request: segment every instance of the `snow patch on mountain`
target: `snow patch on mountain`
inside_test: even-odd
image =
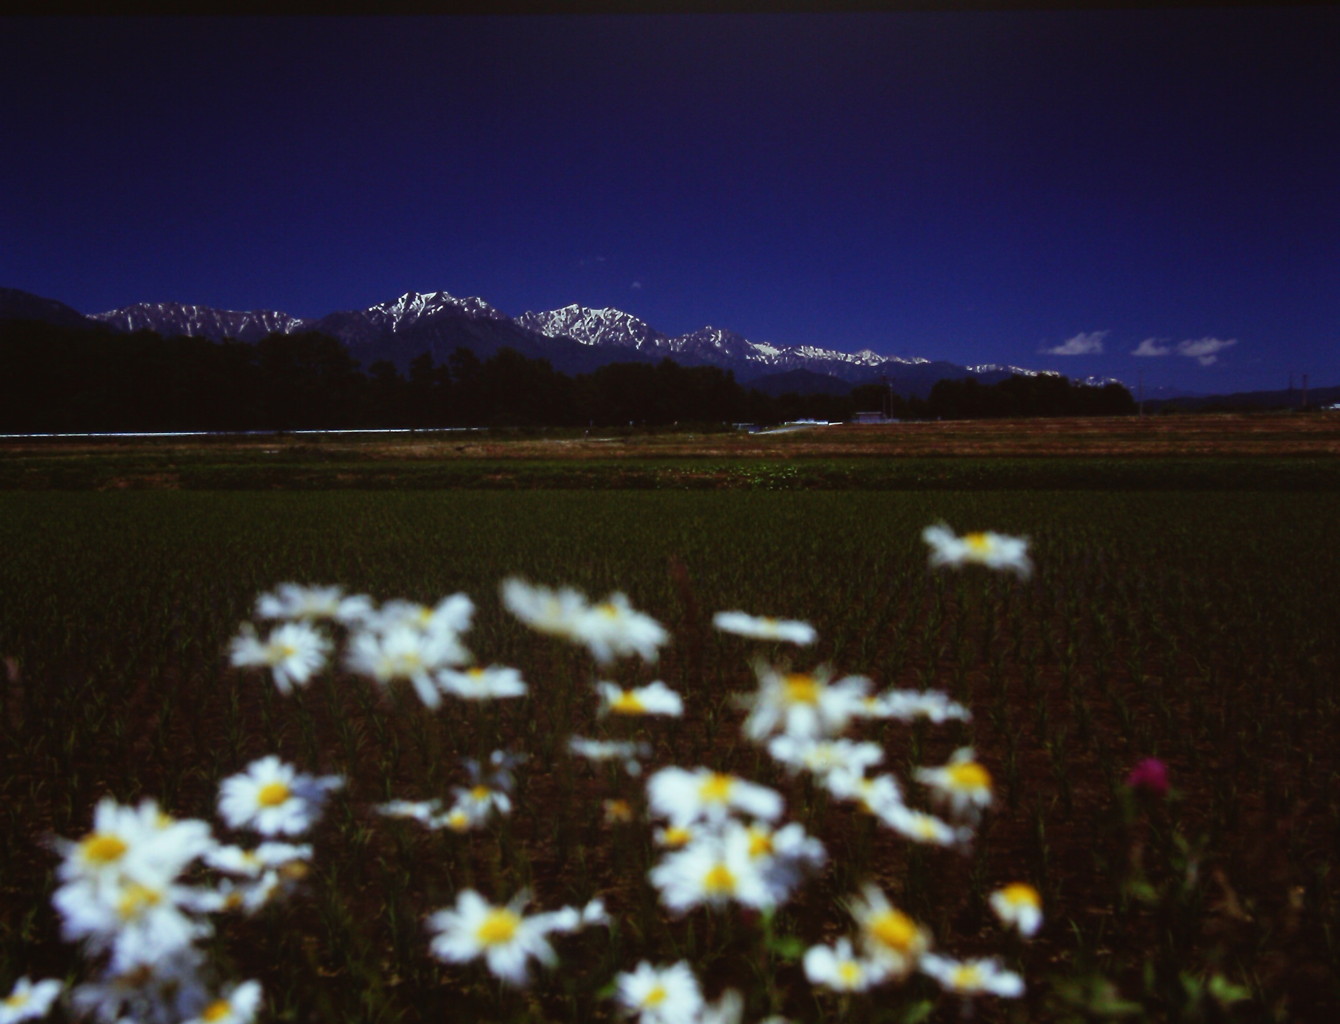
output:
[[[518,325],[549,337],[568,337],[584,345],[595,346],[609,345],[632,348],[640,351],[661,349],[669,340],[665,335],[653,329],[647,323],[628,313],[608,307],[593,309],[575,303],[559,309],[541,312],[526,312],[514,319]]]
[[[91,314],[88,318],[128,332],[146,329],[168,336],[181,335],[204,337],[214,341],[231,338],[243,341],[254,341],[272,333],[291,333],[302,328],[306,321],[279,311],[243,311],[221,310],[199,305],[167,302],[163,303],[141,303],[101,313]]]

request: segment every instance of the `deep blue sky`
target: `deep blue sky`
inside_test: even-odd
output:
[[[174,301],[311,316],[374,304],[412,290],[481,296],[511,315],[575,303],[623,308],[671,335],[712,323],[760,341],[1043,368],[1205,391],[1282,387],[1305,372],[1314,386],[1340,381],[1340,15],[1328,7],[778,14],[313,19],[0,19],[0,281],[94,313],[139,301]]]

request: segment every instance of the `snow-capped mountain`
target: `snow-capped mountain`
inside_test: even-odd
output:
[[[575,303],[558,309],[545,312],[525,312],[514,320],[520,326],[548,337],[567,337],[589,346],[617,346],[641,351],[664,348],[670,339],[633,315],[611,308],[592,309]]]
[[[216,341],[231,338],[243,341],[254,341],[273,333],[290,333],[301,328],[303,321],[286,313],[274,311],[233,311],[173,302],[160,303],[139,303],[119,309],[91,315],[90,319],[106,324],[118,330],[129,332],[146,329],[167,336],[181,335],[206,338]]]
[[[217,341],[227,338],[253,342],[270,334],[314,331],[337,337],[364,366],[386,359],[403,370],[423,352],[442,364],[462,347],[485,359],[508,347],[530,358],[543,358],[561,373],[586,373],[605,363],[636,360],[657,362],[667,357],[686,365],[711,365],[732,371],[741,382],[803,371],[850,384],[880,382],[906,394],[926,393],[937,379],[975,377],[988,384],[1015,374],[1053,373],[993,364],[969,367],[921,358],[886,357],[866,348],[853,353],[807,345],[782,346],[753,340],[711,325],[672,338],[624,310],[573,305],[511,317],[478,296],[458,298],[445,291],[411,292],[366,308],[334,312],[313,320],[273,311],[232,311],[179,303],[142,303],[85,317],[84,322],[123,331],[149,329],[165,336],[198,336]],[[67,309],[66,320],[82,316],[56,302],[0,288],[0,316],[48,319],[42,309]]]

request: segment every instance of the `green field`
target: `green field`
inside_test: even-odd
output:
[[[49,837],[86,834],[97,799],[155,797],[176,816],[214,820],[217,783],[267,753],[347,780],[315,834],[312,873],[284,903],[223,924],[205,946],[223,978],[261,980],[268,1020],[615,1020],[607,989],[617,971],[689,958],[712,994],[733,986],[745,996],[748,1022],[781,1012],[796,1021],[959,1019],[959,1002],[922,976],[849,1001],[808,984],[797,953],[850,929],[840,902],[871,878],[934,933],[936,947],[951,955],[1001,954],[1029,985],[1022,1000],[980,999],[977,1020],[1322,1020],[1340,1004],[1340,887],[1331,869],[1340,834],[1340,545],[1340,498],[1329,463],[1209,461],[1180,477],[1131,459],[1130,475],[1158,486],[1065,476],[1051,491],[1018,484],[1019,465],[926,460],[916,486],[848,489],[853,474],[912,473],[913,465],[758,463],[748,486],[675,487],[638,477],[666,470],[629,463],[623,488],[546,487],[537,469],[517,489],[227,490],[201,490],[0,490],[0,657],[4,732],[0,789],[0,988],[22,975],[85,979],[91,968],[60,935]],[[816,646],[790,654],[795,666],[869,675],[877,688],[941,689],[973,711],[971,723],[861,725],[915,800],[912,772],[970,744],[996,781],[995,802],[969,852],[916,847],[786,776],[740,734],[735,694],[752,690],[751,643],[712,630],[711,613],[732,608],[807,620],[819,630]],[[628,724],[597,721],[591,684],[598,676],[629,684],[659,678],[684,696],[686,716],[635,727],[655,749],[649,767],[708,765],[776,786],[830,857],[769,926],[732,909],[676,919],[659,912],[645,873],[656,856],[646,821],[607,823],[601,799],[641,800],[641,781],[579,763],[563,749],[568,734],[633,734]],[[263,673],[230,668],[226,649],[259,594],[284,581],[343,584],[350,591],[428,603],[462,590],[478,605],[467,643],[481,662],[517,665],[532,687],[522,701],[425,711],[410,694],[333,671],[286,700]],[[479,965],[448,966],[429,957],[423,917],[468,884],[501,901],[525,884],[543,909],[603,896],[617,925],[559,939],[563,965],[520,993],[498,986]],[[656,666],[624,661],[601,675],[579,650],[527,631],[499,605],[498,582],[511,574],[600,596],[621,589],[674,636]],[[432,833],[375,814],[377,801],[445,796],[465,782],[458,760],[508,744],[530,755],[518,772],[515,811],[490,832]],[[956,529],[1028,535],[1037,572],[1027,583],[976,568],[931,572],[920,530],[941,519]],[[984,902],[989,891],[1019,879],[1041,890],[1047,924],[1031,943],[1001,934]],[[1175,787],[1169,799],[1133,807],[1125,773],[1146,755],[1166,761]],[[827,489],[805,489],[803,474],[824,472]],[[560,472],[610,474],[586,463]]]

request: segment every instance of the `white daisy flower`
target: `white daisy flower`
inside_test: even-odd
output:
[[[462,811],[475,823],[484,823],[492,813],[506,815],[512,811],[512,802],[507,792],[481,783],[469,788],[458,787],[453,790],[457,796],[452,809]]]
[[[783,733],[770,739],[767,746],[769,754],[793,773],[804,769],[823,780],[835,774],[843,774],[859,777],[863,775],[866,769],[882,762],[884,754],[880,745],[870,742],[859,742],[847,739],[828,739],[800,738]]]
[[[743,702],[750,710],[743,726],[745,735],[756,742],[778,732],[798,738],[811,739],[834,736],[846,728],[870,685],[870,679],[860,676],[847,676],[832,683],[832,672],[823,666],[810,673],[782,671],[758,661],[754,666],[759,683],[758,691],[743,698]]]
[[[967,827],[956,827],[932,814],[900,805],[883,808],[876,812],[881,821],[906,838],[922,844],[944,846],[965,845],[971,842],[973,835],[972,829]]]
[[[762,909],[777,905],[776,893],[765,877],[762,863],[751,855],[749,839],[740,828],[727,833],[705,833],[680,849],[669,853],[649,871],[649,880],[659,892],[661,903],[674,914],[682,914],[697,906],[721,907],[733,901],[755,909]]]
[[[870,778],[846,770],[839,770],[828,774],[824,780],[827,791],[839,799],[856,801],[863,811],[885,820],[898,811],[905,809],[901,787],[893,774],[885,773]]]
[[[444,961],[460,963],[483,957],[491,973],[512,985],[523,986],[528,982],[529,960],[535,959],[549,967],[557,963],[557,955],[545,936],[554,922],[540,915],[527,918],[521,910],[530,901],[529,891],[522,891],[505,906],[493,906],[474,890],[466,889],[458,894],[455,909],[442,909],[430,915],[428,922],[430,929],[436,932],[430,944],[431,953]]]
[[[807,950],[803,959],[803,967],[810,982],[840,992],[863,992],[879,984],[888,977],[889,971],[886,965],[855,955],[850,938],[843,937],[838,939],[835,946],[815,945]]]
[[[72,1016],[79,1020],[93,1020],[101,1022],[161,1024],[185,1020],[209,1003],[210,994],[199,977],[206,959],[195,947],[185,945],[151,965],[138,965],[127,972],[104,971],[97,981],[77,985],[70,994]]]
[[[165,813],[153,799],[145,799],[136,807],[122,805],[111,798],[102,798],[95,808],[93,830],[77,842],[58,838],[54,845],[64,857],[57,874],[63,882],[89,881],[115,884],[125,879],[156,886],[165,884],[179,875],[191,862],[211,849],[215,842],[208,823],[192,819],[177,820]]]
[[[228,874],[255,878],[270,869],[285,868],[297,863],[305,864],[311,860],[314,851],[310,844],[292,844],[280,842],[263,842],[252,849],[220,844],[205,853],[203,859],[205,863],[216,870]]]
[[[650,808],[655,815],[669,819],[674,824],[685,824],[700,820],[720,823],[733,813],[742,813],[758,819],[775,820],[782,814],[783,802],[781,795],[774,790],[732,775],[705,768],[690,770],[672,766],[660,770],[649,778],[647,786]]]
[[[45,1017],[63,988],[62,982],[54,979],[46,979],[34,983],[25,975],[16,981],[8,996],[0,1000],[0,1024],[17,1024],[17,1022]]]
[[[256,1018],[262,995],[260,983],[254,980],[244,982],[236,986],[232,990],[206,1005],[197,1016],[183,1023],[185,1024],[251,1024]]]
[[[944,524],[925,527],[921,538],[931,547],[930,562],[931,567],[948,566],[956,568],[969,563],[984,565],[992,569],[1013,571],[1022,579],[1027,579],[1031,574],[1033,566],[1027,555],[1028,539],[987,532],[978,532],[957,536]]]
[[[442,695],[434,676],[439,670],[468,663],[472,657],[460,644],[456,633],[444,630],[429,633],[402,622],[383,632],[360,631],[351,638],[348,646],[346,664],[351,671],[370,677],[383,685],[398,681],[409,681],[423,703],[430,709],[437,709],[442,703]]]
[[[643,741],[618,741],[598,740],[574,735],[569,739],[568,748],[571,753],[592,761],[623,760],[625,771],[630,775],[635,776],[641,773],[640,759],[649,757],[652,752],[651,746]]]
[[[1041,896],[1034,887],[1026,883],[1015,882],[995,891],[989,897],[990,906],[1004,925],[1015,927],[1022,936],[1029,937],[1037,933],[1042,923]]]
[[[527,626],[539,632],[575,641],[580,624],[589,610],[587,599],[582,593],[570,587],[555,590],[542,586],[535,586],[516,578],[510,578],[501,583],[500,592],[504,606]]]
[[[889,690],[866,698],[857,709],[856,715],[863,717],[909,721],[924,718],[936,724],[942,724],[950,719],[968,721],[972,718],[969,710],[962,705],[949,699],[942,691]]]
[[[861,896],[850,901],[849,909],[860,930],[860,941],[867,957],[877,963],[892,976],[901,977],[910,972],[930,946],[930,934],[911,917],[894,907],[880,889],[873,885],[865,885]]]
[[[443,634],[455,638],[470,628],[475,608],[472,599],[464,593],[457,593],[444,598],[433,607],[408,600],[388,600],[369,617],[368,626],[376,632],[387,633],[400,628],[409,628],[425,634]]]
[[[683,715],[683,702],[681,696],[659,680],[642,687],[623,688],[609,682],[602,681],[595,684],[600,700],[599,713],[634,716],[643,715],[661,715],[678,717]]]
[[[319,818],[327,794],[343,785],[343,779],[337,776],[318,777],[301,774],[273,754],[252,762],[244,772],[224,779],[220,786],[218,802],[219,813],[230,827],[254,829],[264,835],[295,835],[307,831]]]
[[[956,960],[931,953],[927,953],[921,957],[918,966],[919,970],[938,981],[946,991],[967,997],[971,997],[989,994],[1009,998],[1021,997],[1025,988],[1023,980],[1019,975],[1004,969],[998,961],[992,958],[965,960]]]
[[[312,676],[324,668],[331,645],[329,640],[315,627],[306,621],[284,623],[276,627],[262,641],[250,623],[244,623],[239,634],[230,643],[230,662],[235,667],[254,667],[270,669],[276,686],[283,695],[289,695],[295,685],[306,685]]]
[[[632,608],[627,597],[617,591],[590,608],[578,621],[574,638],[585,645],[598,663],[606,664],[618,657],[638,655],[646,662],[656,662],[660,648],[669,640],[669,634],[655,619]]]
[[[938,768],[918,768],[915,774],[916,780],[931,788],[942,802],[947,803],[956,816],[974,816],[991,804],[992,798],[992,778],[987,769],[975,760],[974,750],[965,747],[956,751],[946,765]]]
[[[257,599],[255,615],[259,618],[315,621],[324,619],[350,625],[364,621],[372,612],[372,603],[369,597],[362,595],[346,596],[341,586],[306,586],[293,583],[280,583],[273,593],[263,593]]]
[[[704,1005],[704,999],[697,979],[688,963],[684,960],[668,966],[657,967],[643,960],[632,972],[620,972],[615,979],[616,988],[615,996],[621,1009],[627,1014],[639,1016],[639,1024],[695,1024]]]
[[[374,809],[382,815],[393,818],[413,820],[427,827],[434,817],[440,813],[442,808],[442,801],[438,799],[426,801],[411,801],[398,799],[375,805]]]
[[[713,619],[714,626],[721,631],[754,639],[783,641],[803,646],[812,644],[818,636],[812,625],[802,621],[753,616],[741,611],[716,612]]]
[[[197,896],[197,890],[166,880],[155,884],[123,878],[112,881],[81,880],[63,885],[53,894],[52,903],[62,916],[62,935],[68,941],[85,941],[93,953],[111,952],[110,968],[118,973],[153,964],[213,933],[211,925],[187,912]]]
[[[520,697],[527,693],[528,688],[517,668],[493,665],[486,668],[476,667],[461,669],[444,668],[437,673],[436,678],[439,687],[447,694],[461,698],[473,700],[483,700]]]
[[[826,859],[826,851],[818,839],[807,834],[799,823],[790,823],[777,830],[762,822],[755,822],[748,825],[729,820],[724,828],[728,841],[737,832],[741,834],[749,855],[759,871],[769,891],[768,905],[775,906],[786,903],[806,871],[820,867]]]

